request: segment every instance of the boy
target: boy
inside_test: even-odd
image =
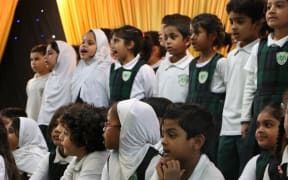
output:
[[[31,52],[30,53],[30,61],[32,70],[35,72],[34,77],[28,81],[26,88],[27,98],[26,110],[28,117],[33,119],[37,121],[38,119],[38,115],[40,110],[42,98],[43,93],[45,85],[49,75],[49,70],[44,61],[46,50],[46,45],[41,44],[32,48]]]
[[[204,153],[207,149],[208,144],[215,133],[215,127],[212,115],[207,111],[196,105],[192,105],[179,103],[177,104],[173,104],[167,109],[162,126],[162,143],[164,151],[164,155],[156,166],[157,176],[154,172],[153,179],[170,180],[180,179],[197,180],[203,179],[208,180],[216,180],[225,179],[221,173],[214,165]]]
[[[241,121],[242,101],[244,90],[244,86],[247,73],[244,69],[244,67],[251,52],[252,47],[258,42],[258,35],[261,27],[261,23],[264,17],[264,12],[265,2],[262,0],[231,0],[227,5],[226,9],[230,19],[232,35],[237,42],[237,48],[230,52],[227,57],[226,94],[226,98],[224,104],[222,124],[220,135],[218,151],[218,166],[226,179],[237,179],[240,173],[240,166],[242,169],[245,164],[243,161],[243,149],[241,137]]]
[[[174,102],[185,102],[186,96],[187,98],[188,88],[189,64],[193,58],[186,50],[190,45],[190,17],[178,14],[174,14],[169,16],[169,21],[165,22],[164,29],[163,28],[164,35],[165,47],[170,56],[166,56],[164,61],[162,61],[156,74],[157,82],[157,95],[160,97],[164,97]]]

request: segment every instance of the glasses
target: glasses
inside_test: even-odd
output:
[[[121,125],[120,124],[116,125],[111,125],[110,122],[106,121],[104,124],[104,126],[105,128],[110,127],[119,127],[120,129]]]

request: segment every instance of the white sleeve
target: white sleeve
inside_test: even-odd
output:
[[[254,97],[257,87],[257,60],[258,44],[257,44],[253,47],[252,52],[244,68],[247,72],[247,76],[246,77],[244,90],[242,108],[241,121],[246,122],[250,121],[252,117],[251,118],[252,105]]]
[[[130,98],[134,98],[141,99],[145,97],[150,97],[155,96],[156,90],[156,78],[154,70],[149,66],[145,64],[139,69],[139,70],[136,75],[133,83],[131,92],[130,97]]]
[[[222,58],[218,60],[214,74],[212,79],[211,86],[211,91],[215,93],[224,93],[226,89],[225,82],[225,76],[227,67],[227,62],[226,58]]]
[[[5,178],[6,172],[5,163],[3,158],[0,154],[0,179],[2,180],[3,179],[4,180]]]
[[[49,162],[49,157],[50,153],[48,153],[42,160],[39,164],[37,168],[33,174],[32,175],[30,179],[31,180],[49,180],[48,176]]]
[[[259,156],[260,155],[257,155],[253,157],[249,160],[244,169],[242,172],[241,177],[240,175],[239,180],[256,180],[256,163]]]

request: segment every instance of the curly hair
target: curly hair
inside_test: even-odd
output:
[[[106,149],[103,143],[104,140],[102,135],[103,131],[104,123],[106,119],[107,109],[103,108],[97,108],[91,105],[84,103],[77,103],[71,105],[67,107],[60,122],[62,124],[69,129],[70,133],[70,139],[76,146],[81,147],[85,146],[87,153],[90,153],[94,151],[102,151]]]

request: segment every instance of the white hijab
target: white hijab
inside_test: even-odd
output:
[[[120,101],[117,106],[117,110],[119,117],[121,125],[120,137],[119,144],[119,152],[113,151],[109,159],[109,166],[102,175],[102,179],[107,179],[111,180],[116,179],[123,179],[127,180],[135,173],[137,168],[142,161],[150,146],[153,147],[153,144],[156,144],[160,139],[159,122],[155,113],[151,106],[147,104],[136,99],[132,99],[128,100]]]
[[[59,49],[59,52],[56,65],[55,66],[50,74],[45,86],[41,107],[38,119],[38,124],[48,125],[50,121],[52,116],[57,109],[62,106],[68,104],[72,102],[71,95],[70,87],[71,79],[73,72],[76,66],[76,53],[73,47],[62,41],[56,41]]]
[[[31,174],[35,171],[38,166],[39,163],[46,154],[48,152],[48,148],[47,147],[46,142],[37,124],[34,120],[28,118],[20,117],[19,137],[19,141],[18,148],[13,153],[15,160],[17,166],[20,171],[25,172],[29,174]]]
[[[88,87],[82,87],[84,82],[89,76],[93,76],[92,71],[99,65],[105,61],[111,61],[110,54],[110,48],[109,43],[105,34],[101,29],[94,29],[90,31],[93,32],[95,36],[96,40],[96,53],[95,53],[93,58],[88,61],[86,59],[86,61],[81,59],[78,64],[73,74],[71,89],[72,87],[72,101],[75,102],[79,93],[80,89],[81,89],[80,97],[83,98],[83,95],[85,98],[85,89],[83,93],[83,88],[87,88]],[[92,65],[95,64],[96,62],[96,65]],[[95,95],[95,90],[94,93]]]

